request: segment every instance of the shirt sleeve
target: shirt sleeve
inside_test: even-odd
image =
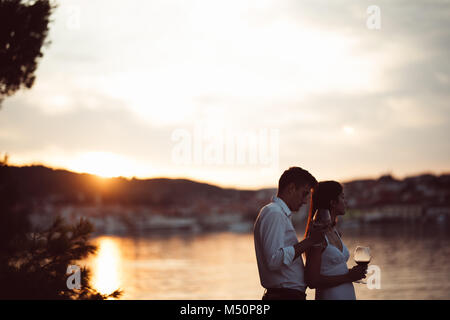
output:
[[[283,263],[286,265],[290,265],[294,259],[295,255],[295,251],[294,246],[288,246],[290,247],[285,247],[281,250],[283,250]]]
[[[266,262],[269,269],[274,271],[278,269],[283,265],[289,265],[294,261],[295,251],[293,246],[284,247],[285,224],[283,212],[278,212],[275,210],[271,210],[265,214],[263,219],[260,222],[260,236]]]

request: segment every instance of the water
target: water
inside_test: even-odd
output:
[[[93,270],[92,284],[101,292],[107,293],[119,288],[125,290],[122,299],[260,299],[263,292],[259,282],[252,234],[244,234],[225,232],[206,234],[177,234],[146,237],[133,237],[101,236],[93,240],[99,247],[99,252],[85,263]],[[373,227],[355,230],[343,230],[343,239],[352,254],[348,262],[349,267],[354,266],[353,251],[357,245],[370,246],[372,257],[371,265],[379,265],[381,272],[381,288],[369,290],[365,284],[354,284],[358,299],[450,299],[450,236],[447,230],[441,228],[393,226],[393,227]],[[307,299],[314,299],[314,290],[307,289]],[[301,238],[302,232],[297,235]]]

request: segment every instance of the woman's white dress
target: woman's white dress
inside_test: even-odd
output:
[[[347,261],[348,261],[350,255],[348,249],[338,235],[339,238],[342,244],[343,250],[341,251],[336,247],[329,243],[328,239],[325,234],[327,245],[325,249],[322,253],[321,260],[322,260],[320,273],[326,276],[343,275],[348,273]],[[316,289],[315,300],[356,300],[354,288],[352,282],[348,282],[337,286],[324,289]]]

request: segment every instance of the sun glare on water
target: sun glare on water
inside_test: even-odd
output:
[[[94,288],[103,294],[109,294],[120,288],[121,284],[119,275],[120,273],[120,252],[115,242],[107,237],[99,239],[97,256],[94,261],[92,284]]]

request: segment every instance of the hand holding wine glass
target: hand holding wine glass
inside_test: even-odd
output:
[[[355,262],[359,265],[365,266],[367,270],[367,267],[371,259],[370,247],[359,246],[357,246],[354,252],[354,258]],[[361,280],[359,280],[354,282],[359,283],[366,284],[366,282]]]

